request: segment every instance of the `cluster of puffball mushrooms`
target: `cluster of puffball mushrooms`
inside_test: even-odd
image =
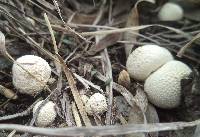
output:
[[[156,45],[145,45],[134,50],[129,56],[126,64],[127,70],[132,78],[139,81],[144,81],[144,90],[146,93],[150,102],[156,106],[162,108],[168,108],[166,109],[174,108],[180,105],[181,99],[181,80],[188,77],[192,71],[187,65],[179,61],[173,59],[173,57],[170,52],[166,49],[162,47],[160,47]]]
[[[12,67],[13,79],[13,84],[18,91],[23,94],[34,95],[38,93],[44,89],[48,81],[51,76],[51,68],[47,62],[43,59],[40,57],[33,55],[24,55],[16,60]],[[103,95],[99,93],[94,93],[90,98],[86,96],[83,96],[82,100],[86,107],[86,110],[89,115],[91,115],[94,113],[102,113],[106,111],[107,110],[107,106],[106,97]],[[57,114],[56,115],[55,105],[52,101],[48,101],[39,111],[38,115],[37,116],[35,124],[38,126],[43,127],[50,125],[55,119]],[[44,100],[40,101],[34,106],[33,110],[33,114],[37,112],[37,109],[43,101]]]
[[[187,65],[179,61],[176,61],[168,50],[162,47],[155,45],[144,45],[134,50],[129,56],[126,64],[127,70],[131,78],[140,81],[144,81],[144,90],[146,93],[150,102],[156,106],[162,108],[166,108],[168,109],[177,107],[180,103],[181,99],[181,80],[189,76],[192,71]],[[51,76],[51,68],[45,60],[40,57],[32,55],[26,55],[17,59],[14,64],[12,69],[13,77],[13,84],[19,92],[25,94],[34,95],[43,90],[46,84]],[[106,97],[102,94],[96,93],[89,97],[82,94],[81,98],[86,108],[86,112],[90,115],[97,113],[103,113],[107,110],[107,106]],[[55,105],[52,101],[48,101],[39,111],[35,124],[38,126],[44,127],[49,125],[55,120],[57,113],[56,115]],[[35,113],[37,109],[44,100],[38,102],[33,109],[33,113]],[[32,75],[28,74],[31,73]]]
[[[180,83],[182,79],[186,77],[191,73],[191,69],[186,65],[179,61],[174,60],[172,55],[167,49],[154,45],[147,45],[140,47],[133,51],[128,58],[126,66],[129,73],[132,78],[139,81],[145,81],[144,85],[144,89],[148,96],[148,100],[153,104],[158,107],[165,108],[172,108],[176,107],[180,104],[181,94],[181,87]],[[14,64],[12,69],[13,77],[13,84],[18,91],[23,94],[34,95],[38,93],[44,89],[48,81],[51,76],[51,68],[47,62],[40,57],[32,55],[24,55],[16,60]],[[96,93],[89,97],[85,95],[81,96],[82,101],[86,108],[86,112],[90,115],[97,113],[102,113],[107,110],[107,106],[106,97],[102,94]],[[52,101],[48,101],[39,111],[35,124],[38,126],[44,127],[50,125],[55,120],[57,113],[56,115],[55,105]],[[160,20],[167,21],[165,20],[171,21],[180,20],[183,16],[183,12],[182,8],[178,5],[173,3],[166,3],[160,10],[158,16]],[[33,113],[36,113],[37,109],[43,101],[43,100],[37,103],[33,109]]]

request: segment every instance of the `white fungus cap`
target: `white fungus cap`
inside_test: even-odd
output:
[[[52,124],[55,119],[57,114],[55,108],[55,104],[51,101],[48,102],[43,106],[42,107],[39,111],[38,115],[35,122],[36,126],[43,127],[45,127],[51,124]],[[44,100],[40,101],[34,106],[33,110],[33,114],[34,114],[39,106],[43,101]]]
[[[187,65],[179,61],[170,61],[164,65],[159,69],[148,77],[145,82],[144,87],[144,89],[148,96],[148,100],[156,106],[162,108],[173,108],[177,107],[180,103],[181,99],[181,80],[189,76],[189,75],[192,71]]]
[[[160,10],[158,14],[158,18],[162,21],[175,21],[179,20],[183,18],[183,13],[184,15],[182,7],[177,4],[169,2],[165,4],[164,4],[162,8]]]
[[[107,106],[106,97],[103,95],[99,93],[96,93],[92,95],[86,103],[85,105],[86,107],[86,112],[90,115],[95,114],[93,113],[100,114],[98,113],[103,113],[107,110]]]
[[[13,79],[13,83],[15,87],[19,90],[19,92],[26,94],[33,95],[40,91],[44,88],[44,85],[37,80],[39,80],[43,82],[45,84],[47,83],[51,75],[51,69],[49,65],[45,60],[40,57],[32,55],[26,55],[17,59],[13,65],[12,69]],[[36,79],[28,73],[29,71],[30,73],[34,75],[37,79]],[[20,65],[24,68],[23,70],[18,64],[17,66],[16,62],[20,64]],[[27,73],[24,69],[27,70],[28,71]]]
[[[173,60],[173,57],[170,52],[166,49],[162,47],[160,47],[156,45],[144,45],[146,46],[139,47],[132,52],[129,56],[126,63],[127,70],[131,77],[137,80],[144,81],[151,73],[155,71],[164,64],[169,61]]]

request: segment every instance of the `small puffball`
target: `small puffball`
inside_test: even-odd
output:
[[[103,95],[99,93],[96,93],[92,95],[88,100],[85,105],[86,107],[86,112],[90,115],[94,114],[94,113],[98,114],[103,113],[107,110],[107,106],[106,97]]]
[[[178,6],[180,5],[173,3],[169,2],[165,4],[164,4],[162,8],[160,10],[158,14],[158,18],[162,21],[177,21],[183,18],[183,13],[184,15],[182,7]]]
[[[181,99],[181,80],[188,77],[192,71],[187,65],[179,61],[170,61],[164,65],[155,72],[149,76],[146,80],[144,85],[144,89],[148,96],[148,100],[156,106],[162,108],[168,108],[168,109],[177,107],[180,103]]]
[[[144,45],[146,46],[139,47],[132,52],[129,56],[126,63],[127,70],[131,77],[137,80],[144,81],[149,75],[167,62],[173,60],[173,57],[170,52],[166,49],[162,47],[160,47],[156,45]]]
[[[35,124],[40,127],[45,127],[51,124],[52,124],[55,119],[57,114],[55,108],[55,104],[51,101],[48,102],[43,106],[42,107],[39,111],[38,116],[37,116]],[[33,114],[34,114],[39,106],[43,101],[44,100],[40,101],[34,106],[33,110]]]
[[[19,91],[21,93],[25,94],[34,95],[43,89],[45,84],[47,83],[51,75],[51,69],[49,65],[45,60],[40,57],[32,55],[26,55],[17,59],[13,65],[12,69],[13,79],[13,84]],[[38,79],[36,79],[28,73],[29,72],[36,77]],[[26,69],[28,72],[27,72],[23,69]],[[43,83],[41,83],[37,80],[39,80]],[[23,68],[19,67],[22,66]]]

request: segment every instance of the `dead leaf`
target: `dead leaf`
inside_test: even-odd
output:
[[[159,118],[155,107],[149,103],[147,107],[147,109],[145,113],[146,117],[148,123],[159,123]],[[152,136],[150,137],[158,137],[158,132],[157,132],[148,133]]]
[[[131,124],[143,124],[144,122],[143,112],[141,110],[137,105],[136,105],[132,106],[132,107],[129,114],[128,123]],[[132,134],[126,135],[126,137],[145,137],[145,133],[134,133]]]
[[[118,41],[120,40],[121,36],[121,34],[119,33],[115,33],[117,34],[110,34],[105,36],[101,39],[100,39],[97,44],[92,47],[91,47],[87,53],[90,55],[93,55],[100,51],[101,51],[106,48],[114,44]]]
[[[131,124],[141,124],[145,123],[145,120],[143,116],[143,113],[140,108],[136,105],[132,107],[130,111],[129,116],[128,123]],[[158,115],[156,109],[150,104],[148,104],[147,107],[147,109],[145,113],[148,123],[158,123],[159,121]],[[128,135],[125,137],[145,137],[145,133],[141,133],[137,134],[135,133],[133,134]],[[158,132],[153,132],[148,134],[151,136],[152,137],[158,137]]]
[[[153,0],[141,0],[137,1],[137,2],[130,12],[127,19],[126,26],[126,27],[139,26],[139,16],[138,12],[137,7],[140,2],[146,1],[151,3],[155,3],[155,1]],[[125,34],[124,32],[124,40],[129,41],[137,41],[136,39],[136,35],[130,32],[126,32]],[[129,57],[127,56],[131,53],[132,49],[135,46],[132,44],[125,44],[125,48],[126,56]],[[135,31],[135,33],[140,33],[137,31]]]
[[[136,8],[138,7],[134,7],[131,11],[129,15],[127,20],[126,27],[137,26],[139,26],[139,22],[137,9]],[[125,32],[127,33],[124,33],[124,40],[129,41],[136,41],[136,35],[133,34],[129,32]],[[127,58],[128,56],[131,52],[132,49],[134,45],[132,44],[125,44],[125,51]]]
[[[140,124],[147,123],[147,119],[145,113],[147,109],[148,105],[148,102],[147,97],[143,90],[139,87],[138,87],[136,91],[136,95],[134,96],[133,100],[135,104],[132,107],[130,111],[130,113],[128,123]],[[132,134],[126,136],[128,137],[144,137],[146,136],[145,133],[137,133]]]
[[[135,95],[133,100],[140,109],[145,113],[147,109],[148,104],[148,100],[146,95],[144,91],[139,87],[138,87],[136,91],[136,95]]]
[[[115,97],[114,98],[114,103],[116,107],[117,112],[121,114],[122,116],[127,117],[129,116],[129,113],[131,109],[131,107],[123,96],[117,96]]]

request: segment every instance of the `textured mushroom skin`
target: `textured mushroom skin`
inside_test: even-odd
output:
[[[42,107],[39,111],[38,116],[37,116],[35,124],[40,127],[45,127],[49,125],[54,121],[56,117],[55,104],[51,101],[48,102],[43,106]],[[44,100],[40,101],[34,106],[33,110],[33,114],[34,114],[39,106],[43,101]]]
[[[96,93],[94,94],[90,97],[85,105],[86,106],[86,110],[89,115],[91,115],[95,113],[97,114],[102,113],[103,113],[107,110],[107,106],[106,97],[103,95],[99,93]]]
[[[44,85],[43,85],[38,81],[30,75],[28,73],[15,63],[14,63],[12,68],[13,78],[13,83],[14,85],[21,93],[33,95],[40,91],[44,88]],[[16,62],[20,64],[22,66],[32,74],[38,79],[44,83],[46,84],[50,77],[51,73],[51,69],[49,65],[45,60],[40,57],[32,55],[26,55],[17,59]]]
[[[165,21],[175,21],[179,20],[183,18],[183,9],[178,5],[174,3],[169,2],[165,4],[164,4],[160,11],[159,10],[158,16],[160,20]]]
[[[162,47],[160,47],[156,45],[145,45],[134,50],[129,56],[127,60],[126,66],[129,73],[131,77],[137,80],[144,81],[149,75],[167,62],[173,60],[173,57],[170,52],[166,49]]]
[[[191,71],[192,72],[190,68],[186,65],[183,63],[179,61],[170,61],[164,65],[155,72],[149,76],[146,80],[144,85],[144,89],[148,96],[148,100],[156,106],[162,108],[173,108],[177,107],[180,103],[181,97],[181,79],[185,78],[190,75]]]

